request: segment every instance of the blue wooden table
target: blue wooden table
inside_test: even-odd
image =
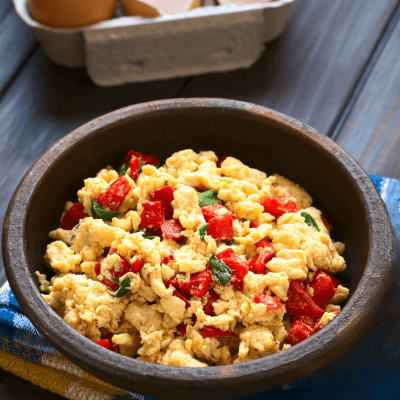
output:
[[[38,157],[57,140],[75,128],[97,116],[124,106],[151,100],[181,97],[220,97],[248,101],[275,109],[307,123],[329,136],[348,151],[369,173],[400,179],[400,0],[301,0],[293,7],[284,33],[281,38],[267,45],[264,53],[254,66],[246,70],[110,88],[100,88],[91,83],[84,69],[71,70],[54,65],[45,56],[32,31],[19,20],[10,0],[1,0],[0,5],[0,220],[2,224],[8,203],[21,178]],[[398,398],[399,391],[390,385],[387,393],[375,390],[381,383],[379,374],[390,374],[400,367],[400,359],[386,354],[381,339],[398,342],[400,330],[400,312],[394,307],[388,310],[391,321],[383,317],[369,335],[349,354],[350,358],[341,359],[327,371],[343,371],[342,362],[352,362],[359,374],[363,371],[363,363],[373,360],[380,372],[369,380],[369,398]],[[60,398],[0,370],[0,399],[53,399]],[[354,398],[353,394],[345,384],[343,398]],[[0,260],[0,286],[5,280],[4,268]],[[305,397],[312,397],[312,393],[304,393]]]

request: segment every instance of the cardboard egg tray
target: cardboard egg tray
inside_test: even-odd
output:
[[[279,37],[283,31],[290,9],[297,0],[279,0],[264,4],[205,6],[184,13],[153,18],[118,16],[113,19],[78,29],[57,29],[45,26],[34,20],[29,13],[28,0],[13,0],[17,12],[21,19],[33,29],[42,47],[49,58],[58,65],[72,68],[86,66],[88,74],[95,84],[102,86],[113,86],[129,83],[174,78],[213,72],[220,72],[249,67],[260,57],[264,49],[264,44]],[[117,10],[115,15],[121,15]]]

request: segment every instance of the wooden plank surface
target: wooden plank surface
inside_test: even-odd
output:
[[[176,97],[182,87],[184,80],[178,79],[167,81],[128,85],[111,88],[100,88],[91,83],[84,69],[73,70],[56,66],[47,59],[41,49],[38,49],[29,60],[22,70],[18,77],[0,101],[0,188],[0,224],[2,224],[8,203],[17,185],[31,165],[55,142],[70,131],[96,117],[122,107],[137,103],[166,98]],[[5,273],[2,265],[0,265],[0,286],[5,280]]]
[[[336,140],[338,144],[347,150],[363,167],[369,173],[400,179],[400,24],[398,22],[383,51],[366,82]],[[396,15],[397,23],[400,19],[400,7]]]
[[[268,45],[261,59],[250,69],[224,73],[206,75],[192,79],[183,92],[183,97],[199,96],[204,97],[222,97],[253,102],[278,110],[302,121],[327,134],[331,132],[370,57],[372,52],[396,7],[398,0],[354,0],[350,1],[314,0],[301,0],[292,8],[283,37]]]
[[[35,47],[37,42],[33,31],[22,22],[14,11],[13,5],[11,0],[1,0],[0,3],[0,98],[6,89],[8,84]]]

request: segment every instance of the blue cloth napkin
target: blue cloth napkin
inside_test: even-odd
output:
[[[344,356],[318,371],[266,392],[242,398],[244,399],[259,400],[268,398],[285,399],[352,399],[356,398],[369,399],[392,399],[400,396],[400,308],[398,297],[388,295],[388,301],[380,317],[371,333]],[[7,284],[5,288],[0,294],[0,349],[33,362],[42,363],[43,354],[50,356],[58,354],[44,339],[25,316]],[[397,243],[400,244],[400,181],[388,178],[370,175],[382,198],[385,202],[397,235]],[[153,400],[150,398],[127,393],[124,397],[118,395],[108,398],[117,399],[135,399]],[[395,283],[396,291],[400,291],[399,274],[396,270]]]

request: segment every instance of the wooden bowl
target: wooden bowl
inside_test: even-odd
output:
[[[176,99],[137,105],[118,110],[89,122],[66,136],[51,147],[30,169],[18,187],[10,203],[4,225],[3,246],[6,271],[10,285],[19,303],[28,317],[47,340],[63,355],[90,373],[116,386],[138,393],[163,399],[187,399],[232,398],[264,391],[314,371],[345,352],[365,334],[384,301],[390,287],[392,263],[395,250],[395,242],[386,208],[369,177],[347,153],[328,138],[310,127],[280,113],[252,104],[220,99]],[[204,368],[184,368],[163,366],[131,359],[103,349],[71,328],[42,300],[35,271],[46,272],[44,257],[49,232],[57,227],[66,200],[74,200],[84,178],[92,176],[105,165],[118,166],[129,148],[156,155],[162,160],[176,151],[188,148],[196,150],[214,150],[219,155],[229,154],[249,165],[271,174],[277,172],[299,183],[312,195],[316,207],[320,208],[334,227],[333,237],[345,243],[347,249],[344,254],[348,267],[339,278],[350,290],[351,295],[342,312],[326,327],[308,339],[283,352],[253,361],[235,365]]]

